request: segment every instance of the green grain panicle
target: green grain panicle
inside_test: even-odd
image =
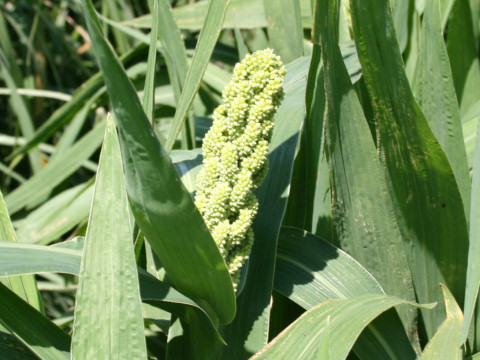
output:
[[[258,209],[258,201],[253,192],[263,181],[268,169],[267,158],[269,141],[272,135],[274,115],[283,98],[283,80],[286,72],[280,59],[271,49],[266,49],[248,55],[235,66],[233,77],[222,93],[223,104],[217,107],[213,115],[213,123],[203,142],[204,166],[196,180],[197,189],[195,201],[226,263],[235,288],[237,290],[240,274],[240,270],[250,253],[254,236],[251,226]]]

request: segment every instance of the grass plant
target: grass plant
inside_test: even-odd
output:
[[[38,1],[0,3],[0,359],[193,359],[350,359],[480,359],[480,312],[477,305],[480,282],[480,3],[475,0],[258,0]],[[200,211],[195,204],[197,174],[206,185],[202,141],[223,107],[222,93],[234,74],[235,65],[250,53],[271,48],[282,59],[286,69],[281,103],[265,133],[263,171],[268,169],[249,196],[257,210],[248,234],[248,263],[233,272],[208,218],[208,191],[203,190]],[[207,156],[230,153],[226,146]],[[228,173],[217,177],[228,183]]]

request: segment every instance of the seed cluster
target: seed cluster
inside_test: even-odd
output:
[[[280,59],[270,48],[246,56],[244,60],[235,66],[233,77],[222,93],[223,104],[217,107],[213,115],[213,123],[203,142],[204,167],[198,175],[196,183],[197,188],[195,202],[203,217],[226,263],[236,290],[239,282],[240,269],[249,256],[254,236],[251,225],[258,209],[258,201],[253,192],[261,183],[266,175],[268,168],[267,160],[268,146],[274,124],[273,117],[283,98],[283,80],[286,72]]]

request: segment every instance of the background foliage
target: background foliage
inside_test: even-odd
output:
[[[0,322],[0,359],[118,358],[123,359],[463,359],[480,357],[480,318],[476,302],[480,281],[480,136],[479,0],[310,0],[129,1],[0,1]],[[235,295],[224,262],[192,200],[196,175],[202,163],[201,142],[234,66],[247,52],[272,47],[286,65],[285,98],[276,116],[269,156],[269,174],[257,192],[260,208],[254,224],[255,242],[239,293]]]

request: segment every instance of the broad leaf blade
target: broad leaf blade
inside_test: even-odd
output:
[[[123,158],[127,192],[136,221],[165,268],[170,279],[177,288],[191,298],[201,303],[213,317],[217,316],[221,323],[228,323],[235,315],[235,300],[232,283],[224,262],[200,214],[196,208],[190,195],[182,184],[166,152],[158,141],[145,115],[132,85],[102,34],[91,1],[84,1],[84,6],[87,23],[95,50],[104,76],[118,128]]]
[[[350,81],[350,77],[345,67],[335,34],[336,21],[335,1],[322,1],[318,14],[319,18],[318,24],[324,24],[321,38],[327,106],[325,151],[330,170],[330,180],[333,198],[332,216],[336,237],[342,248],[363,265],[379,282],[386,293],[411,301],[415,300],[411,274],[394,210],[375,145],[358,97]],[[398,310],[410,338],[416,339],[416,312],[414,308],[403,307]]]
[[[136,265],[134,256],[131,223],[124,181],[120,149],[115,127],[111,118],[107,116],[107,127],[96,180],[95,189],[83,253],[76,301],[72,343],[72,359],[107,358],[115,354],[120,358],[130,359],[137,358],[146,359],[146,348]]]
[[[446,283],[459,303],[463,304],[464,297],[468,238],[466,221],[459,189],[447,158],[431,131],[423,115],[414,99],[405,74],[402,58],[395,37],[389,0],[355,0],[351,2],[352,17],[356,43],[364,77],[375,114],[379,139],[379,149],[389,184],[389,191],[395,205],[395,210],[402,235],[406,242],[405,245],[417,296],[420,302],[427,303],[438,301],[442,297],[438,283]],[[438,306],[432,311],[422,311],[423,318],[428,336],[432,337],[436,329],[443,322],[444,314],[443,306]]]
[[[458,104],[450,68],[450,64],[444,41],[442,28],[440,20],[440,4],[438,0],[428,0],[426,4],[422,24],[420,51],[413,88],[417,100],[436,138],[439,142],[451,164],[463,201],[465,212],[468,216],[470,209],[470,180]]]

